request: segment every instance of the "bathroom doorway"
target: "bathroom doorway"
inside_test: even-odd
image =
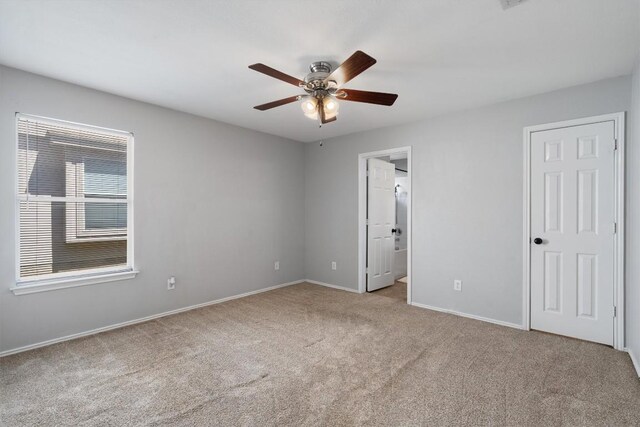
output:
[[[375,292],[376,294],[404,300],[411,303],[411,197],[410,147],[359,154],[359,292]]]

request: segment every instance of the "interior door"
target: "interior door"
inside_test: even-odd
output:
[[[615,130],[613,121],[604,122],[532,133],[531,145],[531,328],[605,344],[613,345],[614,315],[614,201],[614,176]]]
[[[395,247],[393,228],[395,224],[395,166],[391,163],[376,159],[368,159],[368,215],[367,238],[367,291],[372,291],[392,285],[394,281],[393,271]]]

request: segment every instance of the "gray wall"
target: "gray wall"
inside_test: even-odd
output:
[[[632,80],[632,103],[628,117],[628,124],[627,161],[626,165],[627,175],[626,188],[627,192],[626,219],[626,307],[626,344],[636,361],[640,364],[640,251],[640,57],[634,69]]]
[[[0,201],[0,324],[0,351],[7,350],[187,306],[304,278],[304,146],[299,143],[88,89],[0,66]],[[136,279],[14,297],[9,289],[14,283],[15,259],[15,136],[15,111],[135,132],[135,257],[140,273]],[[166,280],[171,274],[178,278],[175,291],[166,291]],[[274,260],[280,260],[280,271],[274,272]]]
[[[413,204],[413,301],[502,321],[522,324],[522,315],[523,127],[538,124],[628,110],[630,103],[631,78],[621,77],[449,115],[418,123],[382,129],[326,140],[322,148],[317,144],[307,144],[305,155],[306,175],[305,210],[306,214],[305,267],[307,278],[357,290],[357,208],[357,156],[361,153],[402,146],[412,146]],[[463,279],[463,292],[453,292],[453,279]],[[331,271],[330,261],[337,261],[338,269]]]
[[[0,203],[0,347],[2,351],[303,278],[357,289],[357,153],[409,145],[413,147],[414,302],[520,324],[522,295],[522,130],[524,126],[630,109],[631,78],[621,77],[420,122],[327,140],[324,145],[302,144],[88,89],[0,66],[0,201],[15,199],[15,112],[22,112],[135,132],[135,256],[140,275],[132,280],[15,297],[9,290],[15,279],[14,203]],[[640,251],[640,224],[635,220],[640,212],[639,174],[640,152],[629,142],[628,256],[632,261]],[[629,305],[640,302],[640,268],[629,261],[627,274]],[[639,353],[638,315],[628,312],[628,337]],[[639,135],[638,72],[636,67],[634,109],[632,135]],[[179,281],[175,291],[166,291],[166,278],[174,274]],[[452,291],[452,279],[463,279],[463,293]],[[281,260],[280,272],[273,271],[274,260]],[[338,271],[331,271],[331,260],[338,262]]]

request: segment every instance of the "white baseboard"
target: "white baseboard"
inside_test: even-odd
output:
[[[360,293],[358,290],[350,288],[335,285],[327,283],[309,279],[306,279],[303,281],[313,284],[331,288],[345,291],[355,293]]]
[[[495,324],[497,325],[509,327],[517,329],[523,329],[522,325],[503,321],[480,316],[457,311],[428,305],[415,302],[412,302],[411,305],[418,307],[445,313],[459,316],[481,321]]]
[[[291,282],[285,283],[269,287],[236,295],[198,304],[160,313],[103,327],[94,329],[87,331],[45,341],[21,347],[0,352],[0,357],[3,357],[38,348],[91,335],[145,322],[163,317],[188,311],[208,306],[273,290],[284,287],[302,283],[304,279]]]
[[[636,358],[636,357],[631,349],[627,348],[625,350],[629,355],[637,374],[639,378],[640,376],[640,360]]]

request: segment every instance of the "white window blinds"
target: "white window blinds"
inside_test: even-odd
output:
[[[17,115],[18,148],[18,176],[19,254],[18,281],[32,281],[50,278],[132,270],[132,244],[129,224],[133,221],[130,190],[132,167],[130,163],[133,139],[132,134],[29,116]]]

